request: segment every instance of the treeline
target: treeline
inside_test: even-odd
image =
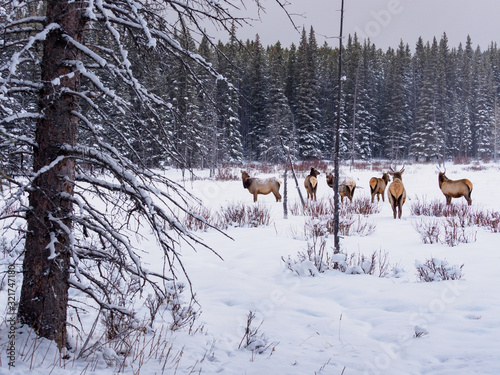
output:
[[[285,159],[284,143],[297,160],[333,159],[334,130],[337,119],[338,49],[325,44],[319,47],[312,27],[308,33],[304,29],[298,44],[284,47],[279,43],[264,48],[257,35],[255,40],[243,42],[233,37],[226,43],[213,43],[206,37],[196,44],[187,29],[175,31],[172,43],[176,43],[187,52],[183,54],[152,48],[148,54],[134,39],[124,41],[130,61],[140,61],[133,69],[137,77],[130,77],[129,93],[118,87],[121,97],[129,100],[137,109],[132,116],[117,112],[112,108],[99,107],[99,97],[92,106],[110,121],[98,122],[104,133],[108,133],[114,147],[133,160],[155,167],[167,165],[214,168],[225,163],[238,163],[244,161],[279,162]],[[474,49],[470,38],[456,47],[450,47],[445,34],[426,43],[420,38],[413,48],[403,42],[395,49],[381,50],[369,41],[361,43],[356,36],[349,36],[344,43],[341,112],[341,158],[346,159],[386,158],[394,160],[479,159],[495,159],[499,154],[499,114],[497,102],[500,92],[500,52],[494,43],[483,51],[478,47]],[[143,111],[143,98],[136,100],[141,89],[133,84],[137,78],[158,97],[147,98],[152,107],[158,98],[171,104],[170,110]],[[25,100],[20,95],[12,104],[20,108],[36,108],[37,103]],[[22,134],[31,134],[34,127],[31,119],[26,118],[26,126],[16,128]],[[114,76],[104,73],[98,79],[113,86]],[[91,137],[82,130],[78,136],[83,144]],[[81,86],[92,85],[93,77],[83,77]],[[96,29],[88,37],[100,41],[101,33]],[[27,76],[36,75],[38,67],[34,66]],[[109,123],[113,123],[113,129],[107,131]]]
[[[368,41],[361,44],[354,35],[344,42],[341,126],[341,151],[344,158],[367,159],[371,158],[410,159],[425,161],[440,159],[497,158],[499,145],[497,104],[500,84],[500,52],[494,43],[483,52],[479,47],[474,49],[470,38],[456,47],[450,47],[445,33],[440,40],[425,42],[420,38],[413,49],[402,41],[397,48],[383,51]],[[172,99],[184,101],[184,118],[195,117],[200,125],[200,136],[195,147],[190,149],[193,155],[192,163],[199,165],[203,159],[215,164],[245,160],[272,162],[284,160],[281,138],[299,160],[326,158],[332,157],[337,109],[338,49],[326,45],[318,46],[312,27],[308,34],[304,29],[299,43],[285,48],[279,44],[263,47],[257,35],[254,41],[239,42],[235,38],[212,47],[205,38],[196,51],[211,63],[226,79],[203,81],[205,96],[195,89],[196,82],[184,82],[184,92],[176,81],[165,87],[171,91]],[[196,139],[191,131],[176,133],[176,145]],[[182,75],[178,73],[172,76],[181,81]],[[190,83],[194,91],[188,95]]]

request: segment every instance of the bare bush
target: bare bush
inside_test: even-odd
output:
[[[210,209],[202,205],[198,205],[200,206],[191,207],[184,217],[182,224],[189,230],[194,231],[206,231],[209,227],[213,226],[214,222]]]
[[[453,217],[451,218],[447,218],[443,224],[444,234],[444,242],[450,246],[455,246],[461,243],[470,243],[476,241],[476,237],[477,231],[473,230],[474,229],[467,230],[465,222],[459,217]]]
[[[189,328],[190,333],[191,332],[196,319],[200,311],[194,308],[194,301],[192,298],[189,303],[184,303],[182,296],[185,286],[183,283],[171,283],[166,289],[166,295],[162,299],[164,304],[171,315],[172,321],[169,327],[174,331],[185,328]]]
[[[412,215],[417,216],[443,216],[443,211],[446,206],[444,202],[440,200],[434,200],[428,204],[425,199],[421,200],[417,196],[410,205],[410,211]],[[456,207],[452,206],[450,207]]]
[[[209,209],[203,206],[198,206],[191,208],[184,217],[182,224],[188,229],[194,231],[205,231],[209,228],[215,228],[223,230],[231,226],[238,227],[256,227],[269,225],[271,220],[270,209],[266,206],[258,204],[246,205],[242,203],[233,204],[219,208],[218,212],[214,213]]]
[[[484,163],[479,163],[477,162],[465,168],[465,170],[474,171],[481,171],[486,170],[486,165],[485,167]]]
[[[279,344],[276,342],[269,343],[269,340],[264,333],[259,332],[262,325],[262,322],[256,327],[253,326],[254,320],[256,319],[256,315],[254,311],[250,311],[247,316],[245,331],[243,336],[239,344],[238,349],[244,348],[252,351],[252,354],[262,354],[272,347],[272,351],[274,351],[274,348]]]
[[[441,226],[440,222],[436,220],[422,220],[417,222],[412,223],[415,229],[420,235],[423,243],[428,244],[440,243]]]
[[[447,243],[453,246],[457,243],[463,242],[466,243],[475,241],[475,231],[471,230],[468,233],[464,228],[475,226],[482,227],[489,230],[494,233],[500,232],[500,212],[496,211],[484,211],[478,208],[473,208],[465,204],[451,205],[445,205],[443,202],[436,200],[429,202],[416,198],[411,205],[411,211],[413,215],[418,216],[441,217],[446,218],[446,222],[439,225],[437,221],[431,222],[422,221],[414,224],[415,228],[421,235],[424,243]],[[435,240],[431,240],[431,238],[439,237],[437,230],[438,225],[441,233],[445,233],[445,239]]]
[[[413,223],[413,226],[420,235],[422,240],[426,244],[430,244],[439,243],[446,244],[452,247],[462,243],[468,243],[475,242],[477,232],[475,229],[468,227],[463,217],[448,217],[444,220],[435,219],[433,220],[423,220]]]
[[[339,217],[339,232],[345,236],[350,236],[354,235],[365,236],[371,234],[376,229],[376,224],[371,222],[367,222],[365,216],[371,213],[379,212],[381,208],[376,205],[371,205],[369,199],[357,199],[352,202],[347,202],[341,206]],[[333,234],[334,230],[334,203],[333,198],[323,198],[317,201],[309,201],[304,209],[297,201],[289,208],[293,215],[299,215],[303,214],[309,217],[311,221],[306,221],[305,230],[306,238],[308,233],[308,229],[317,226],[321,226],[323,230],[329,234]],[[314,218],[316,222],[312,221]]]
[[[499,225],[500,221],[500,212],[496,211],[479,211],[475,210],[470,213],[470,222],[472,225],[476,225],[487,229],[494,233],[499,233],[500,231]]]
[[[233,169],[229,167],[225,166],[221,167],[218,167],[218,168],[215,175],[215,180],[218,181],[235,181],[240,180],[240,178],[239,174],[237,174],[233,173]]]
[[[349,218],[345,218],[339,222],[339,230],[342,235],[347,236],[351,236],[355,235],[362,236],[367,236],[371,234],[375,231],[376,225],[372,222],[367,222],[363,217],[359,216],[352,216]]]
[[[388,260],[388,253],[381,250],[373,252],[371,255],[367,256],[358,252],[349,254],[343,253],[333,253],[333,248],[331,254],[326,248],[326,241],[325,237],[319,237],[314,241],[308,242],[308,248],[306,252],[299,252],[296,259],[292,259],[289,255],[287,259],[282,257],[285,267],[299,276],[315,276],[328,270],[337,270],[344,273],[351,274],[362,274],[375,275],[379,277],[387,277],[391,267]],[[392,267],[392,272],[397,277],[405,272],[397,267]]]
[[[308,239],[306,252],[297,252],[297,259],[292,259],[289,255],[287,259],[282,258],[286,268],[300,276],[315,276],[326,271],[326,270],[330,268],[330,262],[328,258],[328,253],[326,249],[327,240],[328,233],[325,227],[319,219],[312,219],[306,223],[305,230],[306,237]]]
[[[464,264],[460,266],[456,265],[450,266],[446,260],[440,260],[436,258],[426,260],[425,263],[419,262],[421,261],[416,261],[415,265],[417,269],[417,276],[420,281],[425,282],[429,282],[451,280],[457,280],[461,279],[463,275],[462,271]]]
[[[381,207],[376,204],[371,204],[371,200],[367,197],[363,197],[354,199],[352,203],[348,205],[346,205],[346,209],[352,209],[353,213],[366,216],[378,213],[381,211]]]
[[[220,208],[217,226],[226,228],[230,226],[243,227],[256,227],[269,225],[271,217],[270,216],[270,209],[265,205],[255,204],[248,206],[242,203],[238,204],[233,204]]]
[[[377,251],[374,251],[371,255],[367,256],[358,252],[359,253],[344,254],[346,253],[337,254],[332,258],[333,268],[334,268],[348,274],[362,274],[375,275],[379,277],[387,277],[389,274],[389,270],[390,266],[388,260],[388,253],[381,250]]]

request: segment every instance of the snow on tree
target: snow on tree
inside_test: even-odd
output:
[[[4,221],[12,217],[8,212],[16,201],[22,203],[14,217],[25,219],[27,223],[19,315],[20,322],[34,328],[38,335],[54,340],[60,349],[67,345],[66,325],[69,289],[74,287],[94,300],[99,309],[132,317],[134,312],[125,300],[117,304],[115,294],[124,295],[126,283],[138,280],[137,287],[159,296],[165,295],[166,283],[176,280],[179,272],[190,280],[179,259],[178,247],[181,242],[198,243],[199,239],[184,228],[177,217],[178,212],[192,216],[187,207],[193,199],[182,187],[148,167],[125,128],[133,120],[136,133],[150,138],[148,147],[153,144],[173,161],[184,167],[191,156],[188,147],[177,149],[171,129],[164,126],[165,112],[173,120],[180,121],[194,114],[188,104],[176,107],[157,86],[153,88],[154,78],[146,79],[145,62],[161,61],[168,56],[176,58],[194,82],[200,83],[192,67],[194,63],[217,78],[219,74],[199,55],[174,37],[175,21],[202,34],[201,21],[213,22],[228,31],[232,20],[228,4],[197,0],[188,3],[151,1],[147,2],[110,0],[83,2],[67,0],[29,1],[1,1],[0,28],[3,36],[0,72],[0,128],[3,149],[11,156],[17,147],[33,165],[30,169],[18,162],[12,166],[10,182],[17,185],[0,215]],[[148,225],[163,253],[166,274],[149,271],[141,262],[140,252],[133,240],[137,225]],[[116,285],[109,283],[109,275],[117,271],[123,280]],[[165,20],[166,13],[177,19],[170,23]],[[15,127],[22,127],[26,130],[18,134]],[[30,198],[27,204],[23,198],[26,194]]]
[[[316,64],[316,60],[317,46],[314,31],[311,27],[309,38],[303,28],[301,40],[297,53],[297,87],[295,101],[296,106],[295,117],[297,136],[297,143],[300,159],[315,159],[320,157],[324,142],[321,134],[319,134],[320,128],[320,117],[318,95],[318,86]]]

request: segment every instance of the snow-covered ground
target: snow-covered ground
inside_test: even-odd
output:
[[[355,275],[329,270],[314,277],[298,276],[286,268],[282,258],[297,259],[297,253],[307,250],[307,241],[304,235],[304,217],[289,213],[288,219],[283,219],[283,204],[275,202],[273,195],[259,196],[258,203],[271,209],[270,226],[255,228],[228,228],[229,238],[214,230],[196,233],[222,257],[200,247],[195,251],[186,245],[181,251],[184,264],[191,279],[202,312],[194,326],[196,333],[190,335],[184,330],[172,332],[162,328],[160,318],[153,331],[138,335],[150,354],[139,354],[122,368],[124,373],[159,374],[340,374],[372,374],[397,375],[424,374],[483,375],[500,373],[500,234],[479,227],[467,228],[475,237],[476,241],[451,247],[446,244],[424,244],[415,228],[424,218],[410,215],[410,206],[418,201],[446,200],[438,188],[436,165],[407,164],[403,177],[408,196],[401,220],[394,220],[388,201],[380,204],[380,212],[363,219],[375,225],[374,233],[366,236],[349,236],[341,239],[342,252],[369,255],[376,251],[387,254],[389,264],[405,271],[382,278],[372,275]],[[9,373],[72,374],[112,374],[119,371],[120,358],[114,361],[71,359],[61,368],[54,365],[57,350],[44,343],[34,343],[25,333],[16,339],[16,350],[33,355],[16,358],[16,366]],[[500,211],[500,165],[484,164],[482,168],[448,164],[447,175],[450,179],[469,178],[474,184],[472,209]],[[239,180],[223,182],[206,179],[184,182],[185,187],[215,212],[219,207],[238,203],[252,204],[252,197]],[[451,265],[464,265],[462,279],[436,282],[418,282],[415,261],[423,262],[432,258],[445,260]],[[245,333],[247,316],[251,310],[256,316],[253,326],[267,342],[268,348],[261,354],[239,347]],[[353,177],[359,185],[354,198],[369,197],[368,180],[374,176],[381,177],[380,171],[342,168],[343,174]],[[8,373],[7,343],[9,328],[2,312],[0,373]],[[142,260],[151,268],[162,267],[155,243],[142,242],[143,248],[149,252]],[[320,171],[318,199],[333,194]],[[299,196],[289,175],[289,199],[295,204]],[[7,295],[5,286],[0,293],[0,311],[6,311]],[[181,180],[181,173],[174,170],[167,172],[172,179]],[[333,235],[327,241],[328,252],[333,252]],[[466,203],[464,198],[453,200],[454,205]],[[298,181],[304,197],[303,175]],[[152,349],[151,339],[161,342]],[[199,171],[199,176],[207,176],[209,172]],[[35,349],[27,349],[26,345],[37,345]],[[21,288],[18,274],[17,291]]]

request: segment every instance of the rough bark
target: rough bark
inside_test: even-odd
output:
[[[65,144],[76,145],[78,121],[70,112],[78,106],[78,99],[68,91],[76,92],[79,88],[79,77],[70,61],[75,61],[81,59],[81,53],[66,40],[65,34],[78,41],[82,41],[84,22],[82,3],[65,0],[48,0],[47,5],[47,24],[59,24],[49,32],[44,42],[43,57],[41,68],[41,78],[44,85],[39,98],[39,111],[45,116],[36,123],[36,146],[34,150],[33,172],[38,175],[33,181],[29,196],[30,210],[27,215],[28,230],[23,267],[24,276],[19,307],[19,321],[34,328],[40,336],[54,340],[60,348],[66,345],[66,320],[68,300],[68,284],[72,223],[72,204],[65,198],[65,194],[73,195],[73,183],[75,175],[75,162],[70,158],[65,158],[61,148]],[[63,159],[55,163],[58,157]]]

